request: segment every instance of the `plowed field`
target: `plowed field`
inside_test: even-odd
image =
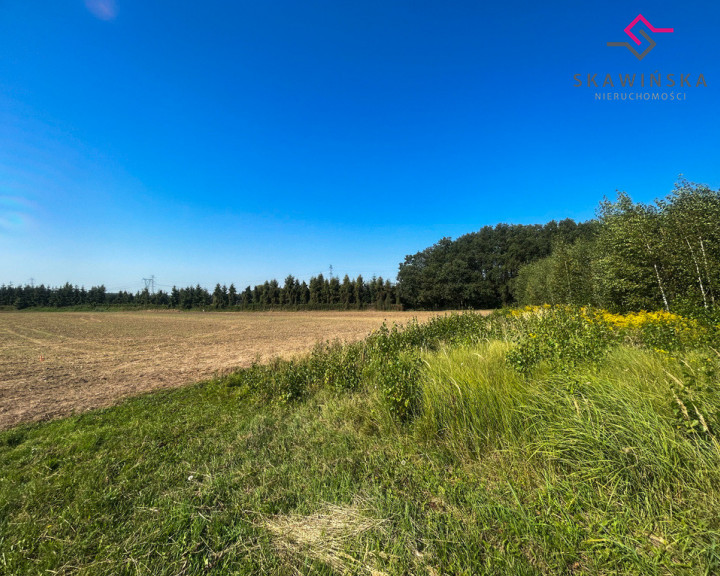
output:
[[[288,357],[310,350],[317,341],[339,339],[345,341],[360,339],[381,325],[382,321],[405,323],[415,316],[420,322],[432,316],[430,312],[299,312],[233,313],[169,312],[0,312],[0,430],[25,422],[48,419],[113,404],[124,398],[157,389],[176,387],[228,372],[234,368],[247,366],[255,360],[264,361],[276,356]]]

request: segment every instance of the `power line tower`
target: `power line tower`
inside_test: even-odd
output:
[[[333,277],[333,266],[331,263],[329,266],[329,275],[332,280]]]
[[[155,292],[155,276],[153,275],[152,274],[150,278],[144,278],[142,279],[145,285],[145,288],[151,293],[149,294],[154,294]]]

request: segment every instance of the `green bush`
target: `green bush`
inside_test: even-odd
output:
[[[338,392],[353,391],[358,389],[361,384],[364,359],[364,351],[362,343],[343,346],[339,344],[327,348],[324,358],[320,360],[323,374],[322,381],[325,386],[333,389]]]
[[[373,370],[377,387],[380,391],[391,413],[402,422],[407,422],[416,414],[419,402],[420,384],[422,361],[418,355],[408,352],[402,352],[393,356],[377,357],[374,361]]]
[[[564,370],[583,362],[594,362],[599,360],[618,339],[608,325],[597,320],[595,313],[585,308],[565,306],[561,307],[541,307],[514,318],[514,324],[510,338],[516,345],[507,355],[507,360],[521,372],[526,373],[543,360],[554,368]]]

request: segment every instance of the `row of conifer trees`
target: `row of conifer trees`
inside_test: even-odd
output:
[[[160,290],[152,292],[146,288],[135,293],[125,291],[108,292],[104,286],[93,286],[89,290],[67,283],[62,287],[0,285],[0,306],[22,309],[33,307],[51,308],[84,307],[150,307],[184,309],[200,308],[205,309],[263,310],[268,309],[360,309],[371,308],[383,310],[400,308],[396,285],[378,276],[366,281],[362,276],[352,279],[347,275],[341,280],[334,276],[326,277],[321,274],[310,278],[309,282],[301,281],[289,274],[281,286],[275,279],[238,291],[234,284],[226,285],[217,284],[212,293],[200,285],[181,288],[174,287],[168,291]]]

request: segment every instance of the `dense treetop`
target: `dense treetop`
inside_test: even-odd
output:
[[[413,255],[408,255],[400,266],[398,277],[399,292],[403,305],[412,308],[462,308],[489,309],[513,303],[512,282],[524,265],[536,261],[549,255],[554,242],[572,243],[580,238],[589,237],[596,225],[592,222],[577,224],[571,218],[560,222],[552,221],[544,225],[523,225],[501,224],[494,226],[486,226],[476,232],[470,233],[453,240],[445,237],[435,245]]]

